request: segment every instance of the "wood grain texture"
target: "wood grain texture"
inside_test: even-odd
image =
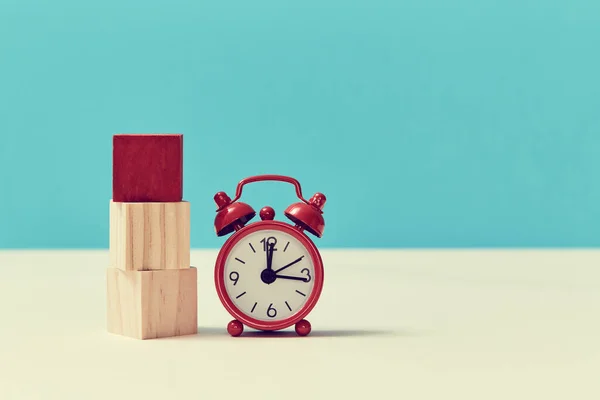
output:
[[[109,247],[111,267],[129,271],[144,270],[184,269],[190,267],[190,202],[162,203],[122,203],[110,201],[110,236]]]
[[[113,136],[113,191],[112,200],[120,202],[180,202],[183,197],[183,135],[179,134],[119,134]]]
[[[197,312],[197,268],[190,268],[183,270],[142,271],[125,271],[115,268],[107,268],[107,329],[109,333],[140,339],[149,339],[196,334],[198,329]]]

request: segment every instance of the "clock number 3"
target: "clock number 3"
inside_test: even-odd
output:
[[[307,277],[305,281],[306,282],[310,282],[312,277],[311,278],[310,271],[310,270],[306,268],[302,269],[301,272],[302,274],[306,273]]]

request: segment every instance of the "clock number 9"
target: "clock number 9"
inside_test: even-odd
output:
[[[234,281],[233,285],[235,286],[237,284],[239,277],[239,273],[234,271],[232,271],[229,275],[229,279],[232,281]]]
[[[272,318],[276,317],[277,313],[277,310],[272,307],[273,305],[273,303],[271,303],[268,308],[267,311],[267,316],[271,317]]]

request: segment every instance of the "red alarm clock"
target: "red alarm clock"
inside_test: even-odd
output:
[[[215,283],[218,295],[225,308],[235,319],[228,324],[227,331],[232,337],[241,335],[245,325],[258,330],[267,331],[281,330],[294,325],[297,335],[306,336],[311,332],[311,324],[304,319],[315,306],[322,291],[324,274],[322,259],[315,245],[305,232],[321,238],[324,230],[323,208],[327,198],[318,192],[307,201],[303,198],[299,182],[295,178],[279,175],[260,175],[244,179],[239,182],[233,201],[222,191],[213,196],[218,208],[214,223],[216,233],[219,237],[235,232],[225,242],[218,255],[215,267]],[[261,209],[259,221],[246,225],[256,214],[252,207],[239,201],[244,184],[260,181],[279,181],[293,184],[300,202],[293,204],[286,209],[284,214],[293,224],[276,221],[274,209],[268,206]]]

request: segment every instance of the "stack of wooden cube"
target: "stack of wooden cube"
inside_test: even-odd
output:
[[[107,270],[107,329],[111,333],[142,339],[177,336],[197,333],[197,270],[190,266],[190,203],[183,200],[183,136],[175,134],[128,134],[113,136],[113,194],[110,204],[110,266]]]

